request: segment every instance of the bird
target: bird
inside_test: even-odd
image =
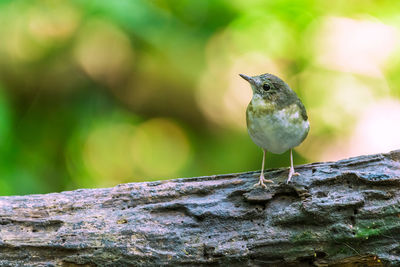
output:
[[[288,84],[278,77],[272,74],[266,73],[256,76],[248,76],[243,74],[239,74],[243,79],[250,83],[253,92],[253,96],[246,110],[246,122],[249,136],[256,145],[262,148],[263,154],[261,172],[258,183],[253,186],[258,186],[267,187],[265,183],[273,183],[273,181],[264,178],[264,168],[266,151],[276,154],[281,154],[290,149],[290,167],[288,177],[286,183],[290,182],[292,177],[300,174],[294,171],[292,149],[302,143],[307,136],[310,129],[310,125],[305,107],[295,92],[290,88]]]

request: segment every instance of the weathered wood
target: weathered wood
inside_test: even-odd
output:
[[[179,265],[288,266],[400,266],[400,150],[385,154],[362,156],[335,162],[315,163],[296,167],[301,174],[293,178],[293,183],[286,185],[287,168],[266,171],[266,178],[276,181],[265,189],[251,187],[258,179],[259,172],[253,172],[142,183],[121,184],[113,188],[99,189],[81,189],[76,191],[38,195],[0,197],[0,266],[74,266],[80,264],[91,266],[140,266]],[[356,265],[358,261],[368,265]]]

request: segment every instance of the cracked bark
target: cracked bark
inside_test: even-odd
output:
[[[288,168],[265,171],[265,177],[275,181],[268,189],[252,188],[260,172],[221,175],[154,182],[123,184],[113,188],[97,189],[83,189],[67,192],[38,195],[0,197],[0,266],[133,266],[185,265],[282,266],[400,266],[400,149],[386,154],[362,156],[334,162],[315,163],[296,167],[301,175],[294,177],[292,184],[285,184]]]

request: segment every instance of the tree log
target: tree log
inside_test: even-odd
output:
[[[183,266],[227,265],[240,266],[400,266],[400,149],[389,153],[356,157],[335,162],[313,163],[296,167],[301,176],[294,176],[291,183],[285,184],[288,168],[267,170],[264,177],[276,181],[266,189],[253,187],[259,176],[260,172],[252,172],[150,182],[122,184],[113,188],[97,189],[82,189],[66,192],[36,195],[0,197],[0,266],[158,266],[162,265]]]

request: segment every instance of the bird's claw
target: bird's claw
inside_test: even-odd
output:
[[[298,176],[301,174],[299,173],[294,171],[294,168],[290,168],[288,178],[286,183],[288,184],[291,180],[292,176]]]
[[[266,179],[262,176],[261,176],[258,183],[254,184],[253,187],[259,186],[259,185],[263,187],[263,188],[267,188],[268,187],[264,184],[267,183],[275,183],[272,180]]]

